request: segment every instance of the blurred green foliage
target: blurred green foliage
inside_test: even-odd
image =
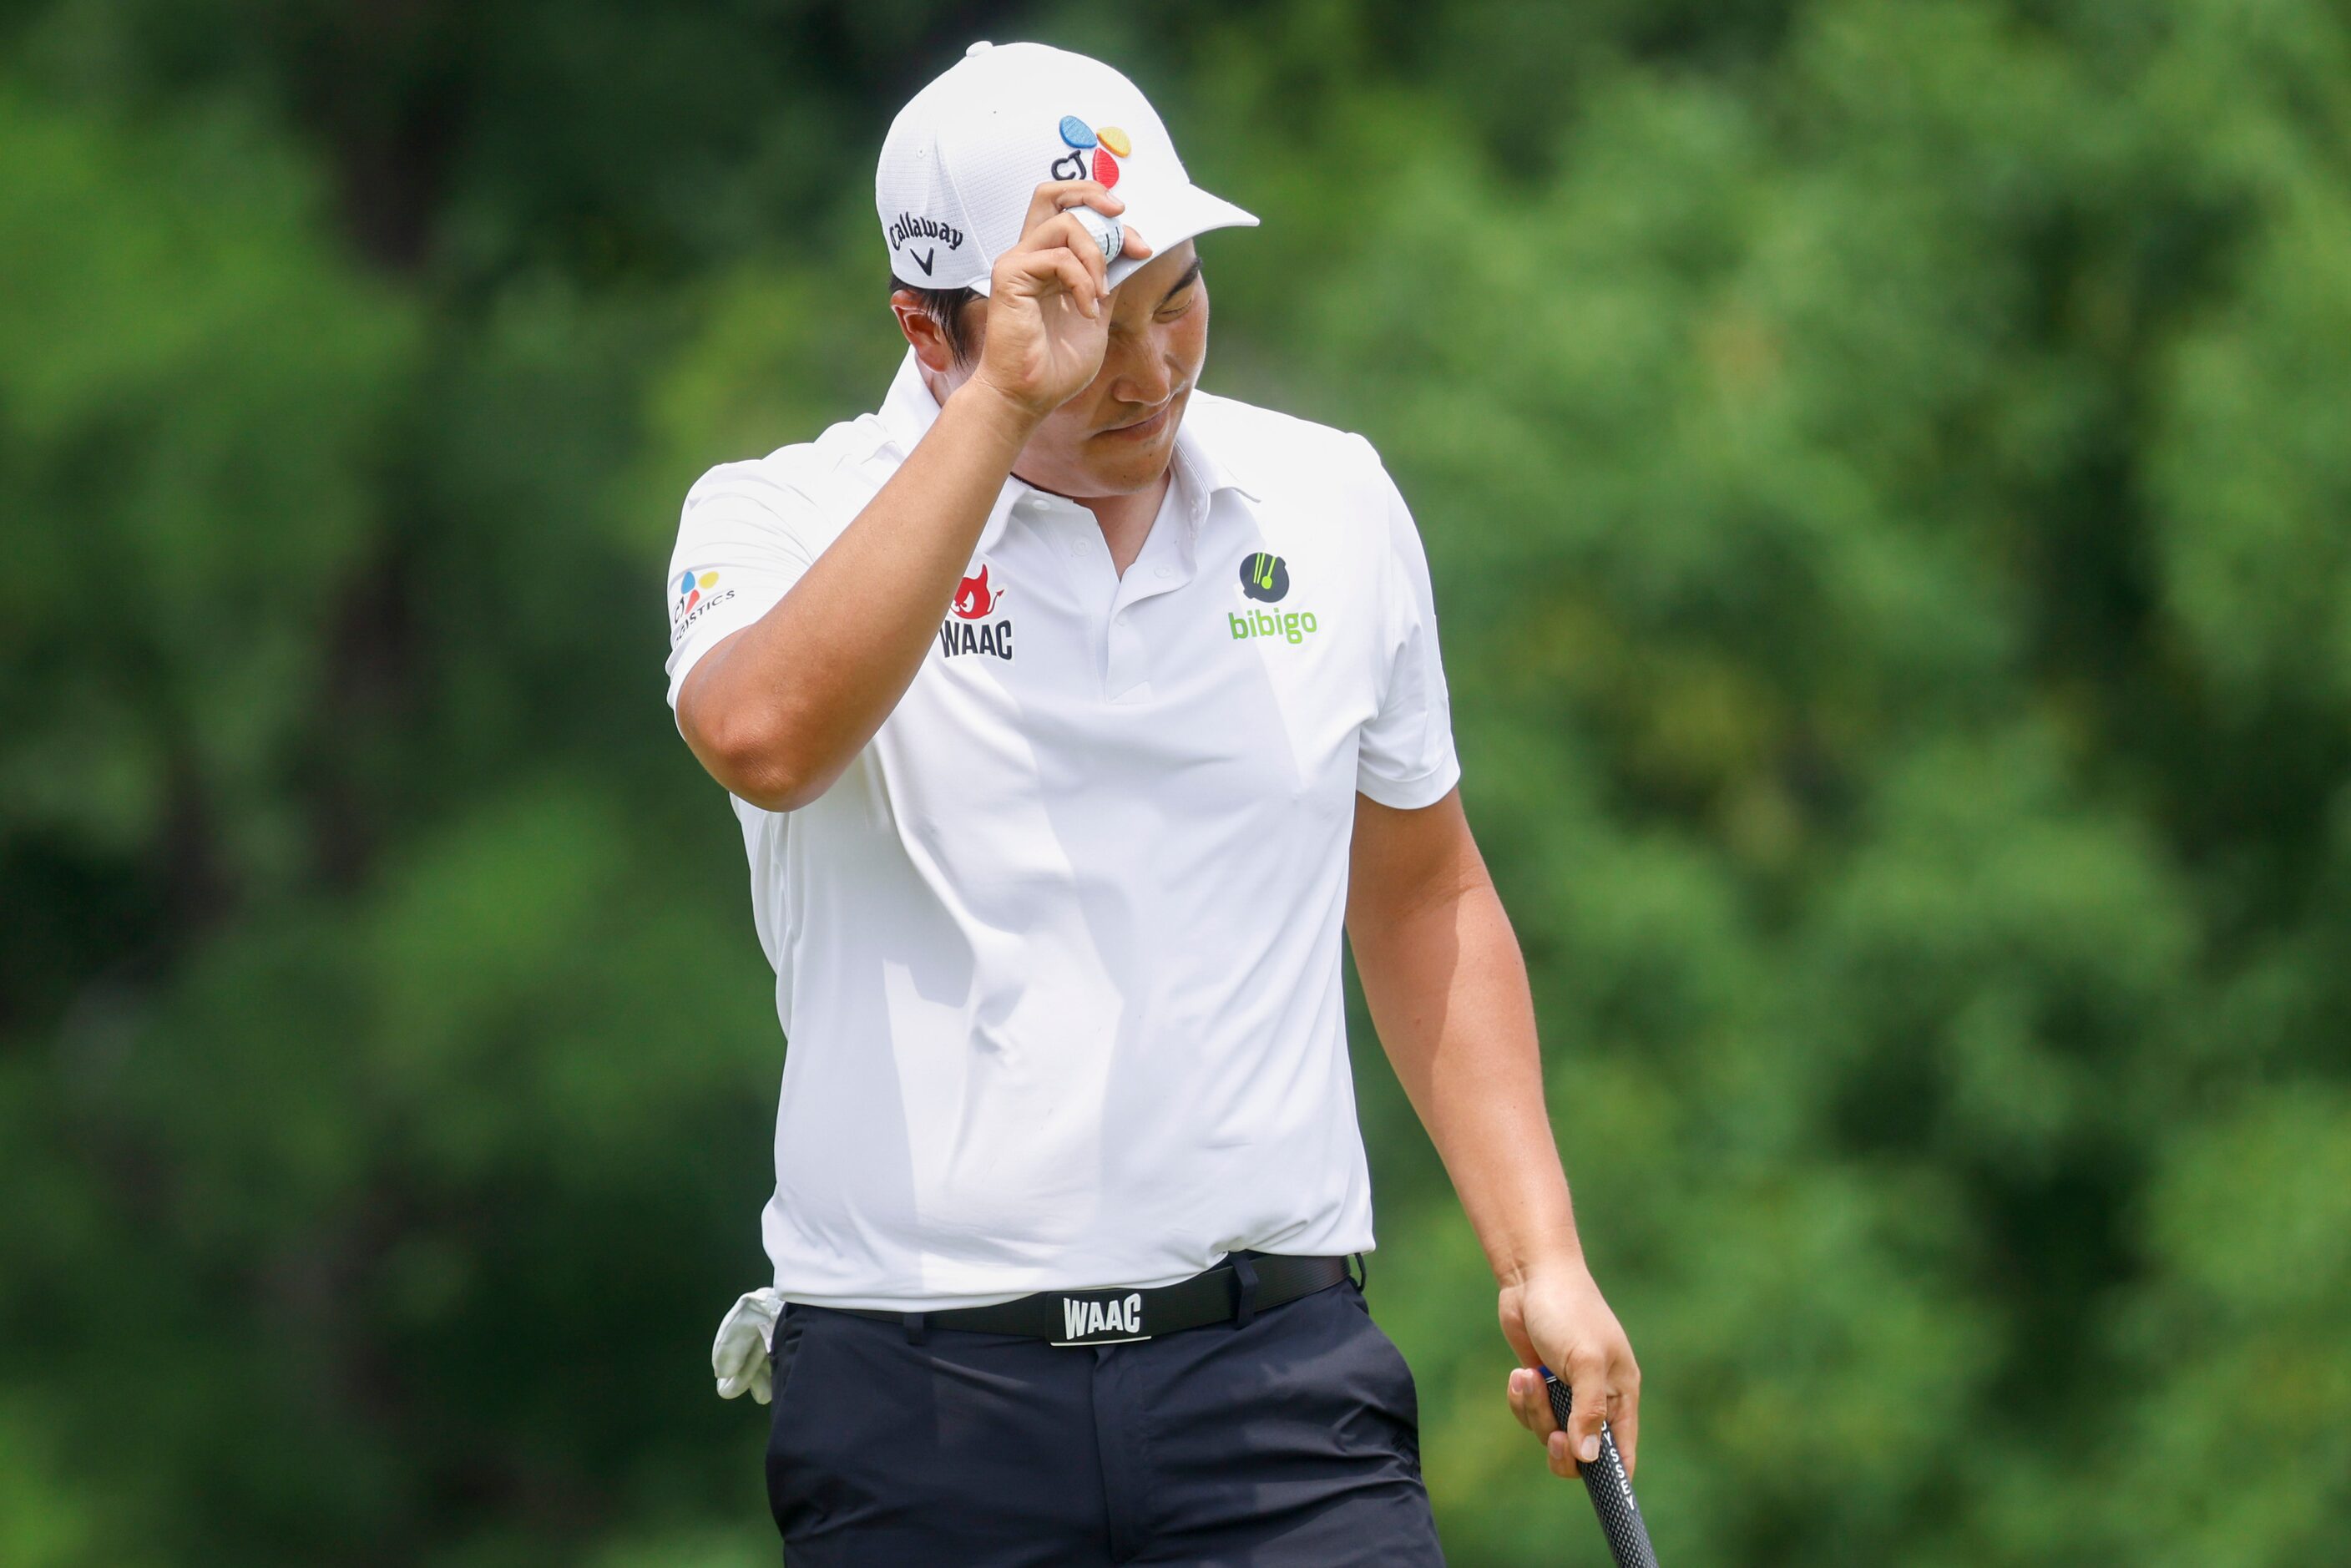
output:
[[[1198,176],[1268,220],[1204,244],[1217,318],[1212,387],[1367,433],[1414,499],[1437,578],[1473,814],[1533,967],[1559,1127],[1593,1254],[1647,1370],[1642,1491],[1673,1563],[2306,1568],[2351,1561],[2351,37],[2320,0],[1173,4],[1088,6],[612,0],[5,0],[0,34],[0,1561],[22,1568],[236,1563],[713,1568],[770,1561],[756,1411],[712,1397],[704,1352],[720,1310],[763,1272],[756,1229],[779,1050],[732,823],[662,709],[662,563],[686,483],[874,404],[895,355],[867,192],[888,115],[973,36],[1047,37],[1120,61],[1160,101]],[[1429,1479],[1456,1562],[1601,1561],[1597,1533],[1502,1411],[1503,1350],[1480,1258],[1359,1016],[1358,1055],[1383,1215],[1373,1300],[1420,1373]]]

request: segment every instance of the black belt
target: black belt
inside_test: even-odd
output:
[[[923,1312],[836,1308],[856,1316],[904,1322],[910,1341],[921,1343],[927,1329],[937,1328],[1035,1337],[1067,1346],[1122,1343],[1228,1322],[1246,1325],[1256,1313],[1352,1279],[1349,1257],[1296,1256],[1242,1252],[1197,1275],[1165,1287],[1040,1292],[999,1304]]]

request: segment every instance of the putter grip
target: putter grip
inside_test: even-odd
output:
[[[1604,1419],[1600,1429],[1600,1457],[1594,1461],[1579,1465],[1582,1476],[1618,1568],[1658,1568],[1632,1485]],[[1555,1419],[1563,1430],[1568,1425],[1573,1403],[1569,1387],[1546,1367],[1541,1371]]]

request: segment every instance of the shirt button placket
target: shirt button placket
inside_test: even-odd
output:
[[[1135,607],[1129,605],[1114,613],[1109,633],[1109,654],[1106,694],[1113,702],[1126,699],[1146,683],[1150,665],[1144,639],[1134,625]]]

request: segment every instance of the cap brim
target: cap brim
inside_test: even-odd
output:
[[[1132,218],[1153,247],[1152,256],[1139,258],[1122,255],[1109,265],[1104,275],[1112,289],[1162,253],[1196,235],[1217,228],[1258,225],[1259,220],[1253,214],[1194,185],[1188,184],[1137,199],[1123,216]],[[989,279],[985,274],[973,287],[982,297],[989,294]]]
[[[1156,256],[1201,234],[1220,228],[1257,226],[1259,220],[1252,214],[1195,185],[1186,184],[1136,204],[1124,216],[1133,220],[1153,249],[1152,256],[1141,258],[1124,256],[1113,260],[1106,269],[1106,282],[1113,288]]]

